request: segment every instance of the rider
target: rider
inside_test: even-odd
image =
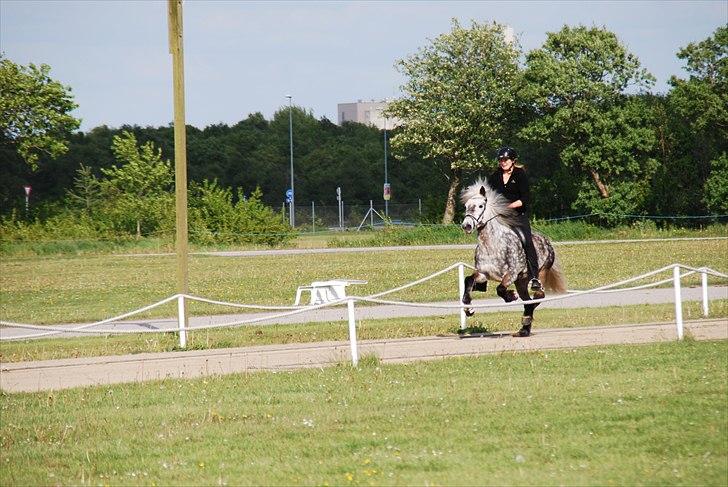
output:
[[[538,262],[536,253],[533,243],[529,219],[530,206],[529,182],[525,171],[520,164],[515,163],[518,157],[516,150],[511,147],[503,147],[496,152],[499,168],[488,177],[488,184],[496,191],[504,196],[510,203],[507,207],[516,209],[518,214],[517,222],[512,228],[521,240],[526,256],[529,275],[531,279],[530,286],[535,298],[540,298],[544,297],[542,285],[538,278]]]

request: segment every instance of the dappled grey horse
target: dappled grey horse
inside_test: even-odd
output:
[[[499,282],[496,292],[506,303],[520,298],[525,302],[532,300],[528,292],[529,277],[526,257],[521,240],[509,224],[516,216],[516,210],[508,208],[509,201],[495,191],[481,179],[462,191],[461,199],[465,205],[466,213],[461,226],[467,234],[477,229],[478,241],[475,252],[475,270],[472,275],[465,278],[465,290],[462,300],[462,304],[472,304],[471,294],[472,290],[487,291],[487,280]],[[533,240],[538,260],[539,278],[546,289],[558,293],[566,292],[565,280],[557,264],[554,250],[549,240],[537,232],[532,232]],[[534,309],[540,304],[524,304],[521,329],[514,336],[530,336]],[[470,309],[466,309],[466,315],[471,316],[475,313]],[[515,284],[515,291],[507,289],[511,284]]]

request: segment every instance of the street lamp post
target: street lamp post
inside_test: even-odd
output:
[[[289,101],[289,134],[290,156],[290,184],[291,194],[289,210],[290,216],[290,223],[291,227],[295,227],[295,199],[294,180],[293,157],[292,121],[292,95],[286,95]]]
[[[385,117],[384,126],[384,181],[385,187],[388,183],[388,179],[387,156],[387,120]],[[385,217],[388,217],[388,199],[385,199]]]

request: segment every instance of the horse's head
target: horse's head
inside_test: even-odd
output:
[[[465,216],[462,222],[461,226],[465,233],[470,234],[473,230],[478,229],[484,225],[483,217],[485,213],[487,204],[486,191],[484,186],[480,186],[479,192],[465,201]]]

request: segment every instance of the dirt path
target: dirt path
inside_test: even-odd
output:
[[[40,391],[171,378],[188,378],[265,370],[269,371],[328,366],[350,361],[349,342],[322,342],[317,343],[262,346],[215,350],[141,354],[0,364],[0,389],[6,392]],[[384,363],[396,363],[459,356],[471,356],[496,353],[555,349],[617,344],[633,344],[676,340],[676,327],[674,323],[621,325],[572,329],[550,329],[538,330],[529,338],[515,338],[505,333],[471,337],[443,336],[385,340],[359,341],[359,356],[374,354]],[[728,340],[728,319],[698,320],[684,323],[686,335],[698,340]]]

